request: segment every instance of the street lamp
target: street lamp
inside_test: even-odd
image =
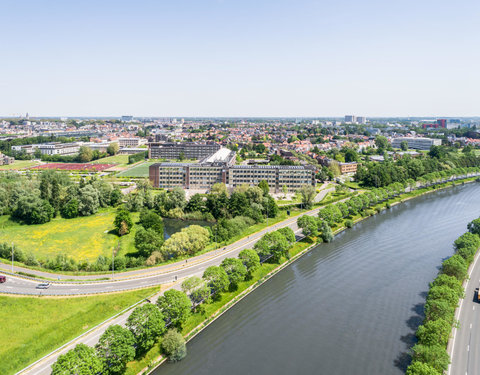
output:
[[[112,281],[114,278],[114,249],[116,248],[112,247]]]
[[[14,246],[12,241],[12,271],[10,272],[14,273]]]

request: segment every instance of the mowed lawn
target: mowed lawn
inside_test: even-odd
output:
[[[55,218],[49,223],[37,225],[22,225],[11,221],[8,216],[0,216],[0,242],[13,243],[26,253],[32,252],[39,259],[54,257],[58,254],[68,255],[77,260],[84,260],[95,261],[99,255],[111,255],[112,248],[118,243],[119,238],[114,234],[107,233],[113,229],[113,223],[116,211],[112,208],[101,209],[96,215],[71,219]]]
[[[112,164],[116,163],[117,164],[128,164],[128,159],[129,155],[113,155],[115,156],[111,156],[103,158],[90,162],[92,164]]]
[[[149,175],[149,166],[155,163],[156,162],[144,162],[118,174],[117,176],[120,177],[148,177]]]
[[[120,312],[126,308],[160,290],[156,287],[127,292],[86,297],[66,298],[0,296],[0,336],[2,340],[0,347],[0,374],[4,375],[13,374],[98,324]]]
[[[18,161],[14,161],[14,163],[8,165],[4,165],[0,166],[0,171],[3,170],[17,170],[27,168],[29,168],[40,164],[39,162],[30,160],[16,160]]]

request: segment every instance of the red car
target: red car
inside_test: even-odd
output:
[[[6,282],[6,276],[1,276],[0,274],[0,283],[2,283]]]

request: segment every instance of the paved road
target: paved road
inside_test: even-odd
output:
[[[475,297],[475,288],[479,287],[480,283],[480,262],[478,261],[480,255],[477,255],[471,274],[470,279],[466,286],[465,297],[461,302],[458,312],[458,319],[460,323],[460,327],[455,329],[450,348],[451,352],[451,364],[448,371],[448,375],[475,375],[480,374],[480,306]]]
[[[236,257],[241,250],[252,247],[266,232],[289,226],[296,233],[300,233],[296,223],[300,215],[316,215],[320,207],[305,213],[285,220],[248,237],[242,239],[220,250],[216,250],[192,258],[187,261],[182,261],[167,265],[140,270],[120,273],[115,275],[115,280],[101,281],[90,280],[86,277],[80,276],[73,281],[59,283],[53,281],[48,289],[37,289],[38,280],[29,280],[24,278],[7,275],[7,282],[0,284],[0,292],[17,294],[38,295],[72,295],[119,291],[158,285],[197,275],[201,275],[207,267],[220,264],[223,259],[229,257]],[[45,274],[44,272],[27,270],[32,274]],[[9,270],[8,265],[2,264],[3,269]],[[71,278],[71,276],[63,275],[62,278]],[[96,274],[95,278],[102,277]]]

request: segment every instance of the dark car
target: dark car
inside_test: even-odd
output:
[[[49,283],[41,283],[37,285],[36,288],[39,289],[47,289],[51,286],[50,285]]]
[[[0,283],[2,283],[6,282],[6,276],[4,276],[0,275]]]

